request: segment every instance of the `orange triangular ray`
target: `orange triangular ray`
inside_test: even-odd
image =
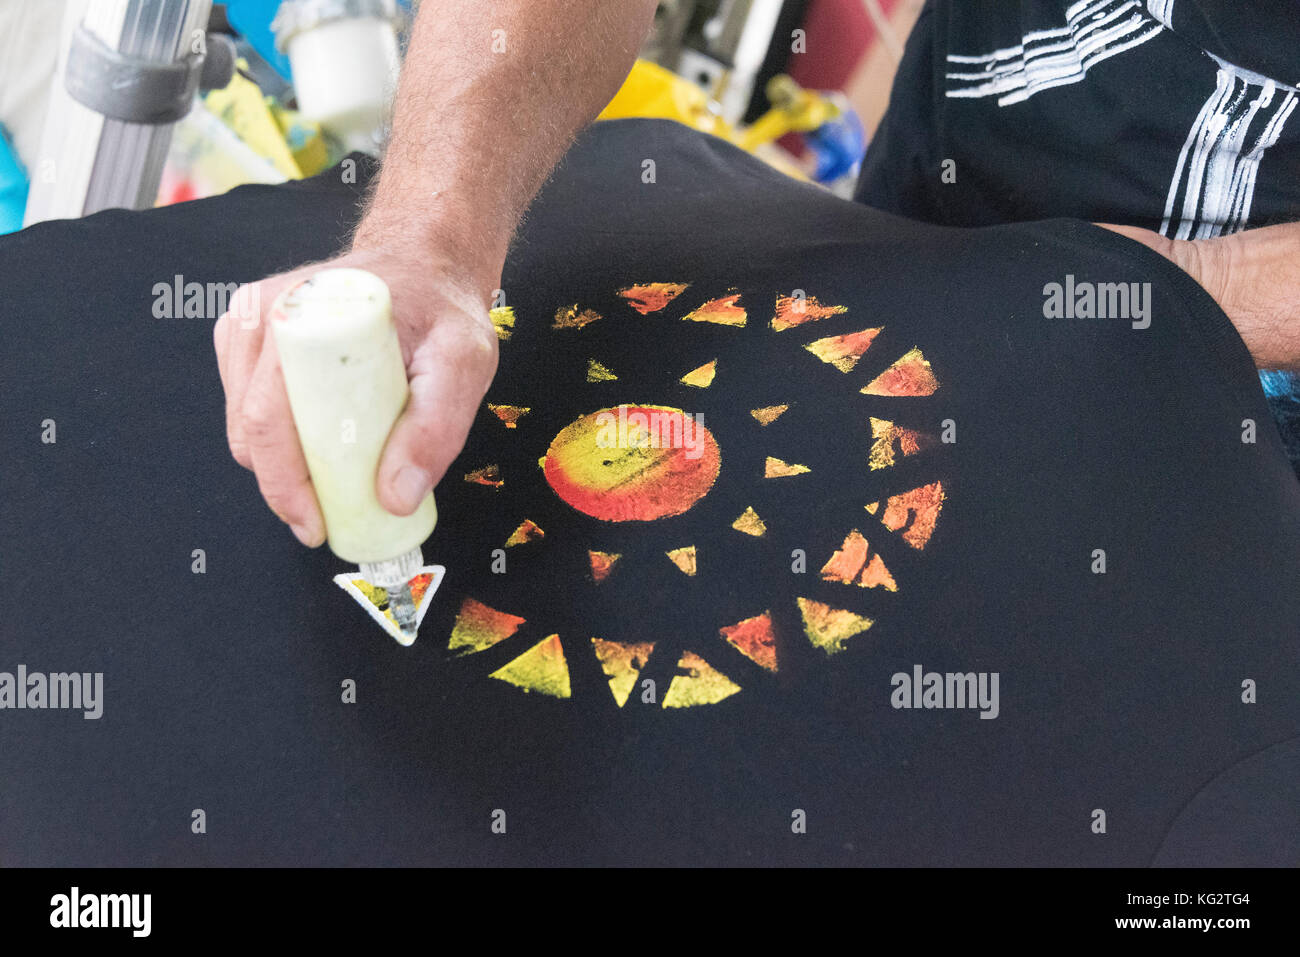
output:
[[[935,482],[888,498],[881,522],[893,532],[906,527],[902,534],[902,539],[915,549],[923,549],[933,534],[945,497],[942,482]]]
[[[743,654],[765,669],[772,672],[777,672],[776,644],[769,611],[757,616],[743,620],[733,625],[720,629],[720,634]]]
[[[737,292],[710,300],[683,317],[684,321],[706,322],[734,327],[743,327],[747,320],[746,311],[737,304],[741,294]]]
[[[846,306],[824,306],[814,297],[792,297],[778,295],[776,303],[775,315],[770,324],[774,330],[780,331],[847,311]]]
[[[852,333],[822,338],[803,347],[823,361],[846,373],[852,370],[878,334],[882,331],[879,327]]]
[[[914,347],[897,360],[865,387],[860,390],[862,394],[878,396],[925,396],[933,394],[938,388],[939,384],[928,362],[918,348]]]

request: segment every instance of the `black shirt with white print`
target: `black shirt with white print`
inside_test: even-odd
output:
[[[1300,4],[1293,0],[965,0],[929,0],[917,22],[896,79],[889,109],[865,158],[856,198],[869,205],[920,220],[954,226],[979,226],[1063,216],[1146,227],[1178,239],[1206,238],[1300,218]],[[1293,462],[1300,468],[1300,408],[1294,375],[1265,372],[1264,384]]]

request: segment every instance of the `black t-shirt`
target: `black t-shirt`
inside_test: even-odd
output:
[[[102,716],[86,721],[74,710],[0,708],[0,859],[8,864],[689,863],[1008,864],[1295,863],[1294,793],[1300,686],[1294,665],[1300,616],[1300,493],[1273,430],[1248,354],[1228,321],[1195,282],[1146,248],[1080,221],[956,231],[903,220],[784,178],[727,143],[660,120],[599,123],[584,134],[537,200],[506,262],[500,369],[464,451],[437,490],[441,519],[423,552],[445,570],[412,647],[399,647],[334,576],[355,572],[324,549],[304,550],[260,501],[254,479],[228,457],[209,315],[159,319],[167,285],[238,283],[331,254],[344,241],[371,171],[363,162],[355,185],[335,170],[299,184],[243,187],[215,200],[38,225],[0,241],[4,351],[0,673],[102,673]],[[689,411],[697,450],[595,451],[591,417],[616,409]],[[1130,317],[1081,317],[1089,284],[1139,283]]]
[[[1147,227],[1177,238],[1199,238],[1300,218],[1300,117],[1295,115],[1300,83],[1300,7],[1292,0],[1031,0],[929,0],[914,28],[894,83],[890,105],[865,159],[856,197],[869,205],[938,224],[972,226],[1064,216]]]

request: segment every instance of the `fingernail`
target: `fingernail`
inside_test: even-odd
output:
[[[320,543],[314,530],[307,525],[301,524],[290,525],[291,530],[297,539],[304,545],[311,548],[315,547]]]
[[[392,483],[394,495],[400,505],[408,512],[413,511],[418,505],[424,496],[429,490],[431,483],[428,473],[417,467],[408,465],[400,469]]]

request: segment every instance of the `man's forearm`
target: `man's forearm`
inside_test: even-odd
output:
[[[355,240],[356,244],[462,258],[469,268],[485,270],[475,281],[490,284],[523,212],[577,132],[596,116],[621,84],[649,27],[656,4],[651,0],[425,0],[414,25],[396,98],[390,139],[378,183]]]

